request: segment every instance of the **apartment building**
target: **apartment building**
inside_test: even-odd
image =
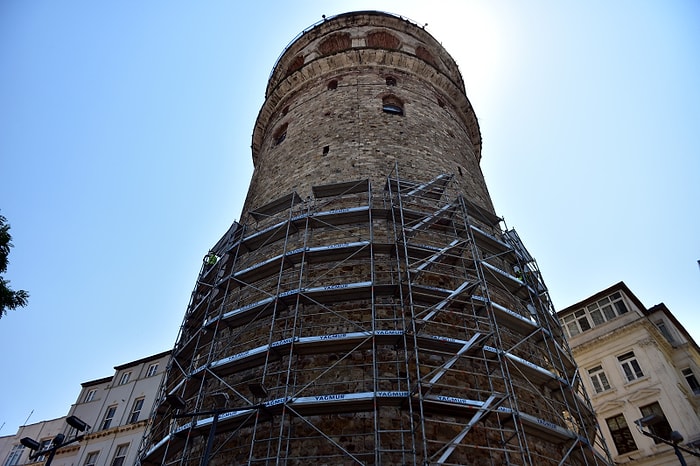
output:
[[[70,407],[67,416],[20,427],[15,435],[0,437],[0,464],[7,466],[42,464],[46,461],[46,455],[30,460],[29,455],[35,452],[19,443],[22,438],[29,437],[39,442],[42,450],[49,447],[56,435],[63,434],[67,440],[81,434],[65,422],[68,417],[76,416],[90,426],[81,440],[58,449],[51,466],[96,466],[101,465],[118,466],[134,464],[141,439],[170,355],[168,351],[114,367],[115,373],[111,376],[82,383],[80,392],[75,403]]]
[[[646,308],[624,283],[620,282],[558,312],[576,361],[581,370],[582,380],[591,398],[603,434],[617,464],[654,465],[676,465],[680,463],[672,445],[667,444],[673,431],[679,432],[685,439],[677,444],[694,452],[700,444],[700,351],[697,344],[683,326],[663,303]],[[700,464],[700,458],[681,451],[688,465]]]

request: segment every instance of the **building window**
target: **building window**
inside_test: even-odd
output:
[[[630,382],[640,378],[644,376],[640,366],[633,352],[629,352],[617,357],[627,381]]]
[[[593,386],[596,393],[600,393],[610,389],[610,386],[606,375],[603,370],[601,364],[595,367],[588,370],[591,381]]]
[[[628,312],[628,310],[622,299],[622,296],[620,292],[615,293],[598,301],[597,302],[587,306],[586,310],[592,317],[594,325],[598,325],[613,318]]]
[[[97,464],[97,460],[99,453],[99,451],[95,451],[88,453],[86,459],[84,463],[84,466],[94,466]]]
[[[595,326],[602,324],[616,317],[628,312],[628,310],[623,300],[621,292],[616,292],[591,304],[584,308],[562,317],[565,329],[569,337],[572,337]]]
[[[396,86],[397,82],[396,78],[392,76],[387,76],[385,79],[386,85],[389,86]]]
[[[101,429],[104,430],[109,428],[115,415],[117,407],[117,405],[113,405],[108,407],[106,412],[104,418]]]
[[[327,87],[328,90],[333,90],[337,89],[338,85],[338,81],[336,80],[332,80],[328,82]]]
[[[673,344],[675,343],[673,338],[664,321],[660,321],[654,324],[656,325],[656,326],[660,332],[669,343]]]
[[[289,124],[285,123],[277,129],[273,136],[273,141],[275,146],[281,144],[286,138],[288,125]]]
[[[696,395],[700,394],[700,384],[695,376],[691,368],[686,368],[681,371],[692,391]]]
[[[650,432],[655,436],[653,441],[657,444],[664,442],[660,439],[666,440],[670,440],[672,430],[658,402],[651,403],[652,404],[640,407],[640,410],[643,417],[648,417],[652,418],[646,425]]]
[[[127,372],[122,373],[122,374],[119,381],[119,385],[123,385],[129,382],[130,377],[131,375],[131,371]]]
[[[382,104],[382,108],[383,112],[390,114],[397,115],[404,115],[403,104],[399,99],[394,96],[388,96],[383,98]]]
[[[144,403],[144,398],[139,398],[134,401],[134,403],[130,417],[129,422],[130,423],[135,423],[137,422]]]
[[[158,368],[158,363],[154,363],[154,364],[149,365],[146,373],[146,377],[151,377],[155,375],[156,375]]]
[[[121,444],[123,445],[118,445],[116,450],[112,461],[111,466],[123,466],[126,456],[129,444]]]
[[[633,438],[630,430],[623,415],[622,414],[606,419],[606,422],[609,429],[616,448],[619,455],[637,450],[637,446]]]
[[[13,445],[12,449],[3,466],[14,466],[18,464],[21,457],[23,453],[25,447],[20,444],[18,445]]]
[[[84,402],[90,402],[94,400],[96,395],[97,390],[95,389],[90,389],[86,394]]]
[[[570,337],[577,335],[582,332],[590,329],[591,327],[588,317],[585,312],[585,310],[581,309],[571,314],[564,316],[562,319],[565,328]]]

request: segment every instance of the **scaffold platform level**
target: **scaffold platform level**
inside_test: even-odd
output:
[[[176,344],[141,454],[141,464],[183,465],[198,459],[216,416],[217,424],[213,447],[232,464],[304,463],[322,457],[305,454],[302,438],[329,445],[324,456],[340,464],[462,464],[478,456],[503,464],[530,466],[569,464],[597,466],[607,464],[594,415],[535,262],[514,230],[501,229],[501,217],[463,197],[453,175],[439,173],[426,180],[403,180],[396,169],[377,190],[368,179],[314,186],[308,199],[292,192],[256,209],[247,221],[233,226],[205,259]],[[170,408],[167,399],[180,399],[184,407]]]

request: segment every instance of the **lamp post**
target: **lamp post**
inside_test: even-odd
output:
[[[694,456],[700,457],[700,454],[692,451],[679,445],[678,444],[684,440],[683,436],[677,431],[672,431],[670,435],[670,439],[665,439],[649,431],[644,430],[643,428],[653,425],[662,418],[656,414],[651,414],[635,421],[635,423],[638,427],[639,431],[644,435],[659,441],[673,447],[675,453],[679,460],[681,466],[688,466],[682,454],[682,451]]]
[[[33,460],[48,453],[48,457],[44,466],[50,466],[57,450],[64,446],[68,445],[75,442],[80,441],[84,438],[84,434],[76,435],[72,438],[66,439],[66,436],[62,433],[58,433],[53,439],[49,447],[45,449],[41,450],[41,444],[35,440],[29,437],[25,437],[20,440],[20,443],[31,450],[39,450],[29,455],[29,459]],[[78,432],[83,432],[89,429],[91,427],[76,416],[69,416],[65,421]]]

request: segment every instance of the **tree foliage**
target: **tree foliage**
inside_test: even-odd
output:
[[[25,290],[13,291],[9,285],[9,281],[0,276],[0,319],[6,314],[8,309],[15,309],[18,307],[25,307],[28,301],[29,295]],[[0,214],[0,274],[6,272],[9,261],[8,258],[10,250],[13,246],[11,242],[10,225],[6,223],[6,218]]]

